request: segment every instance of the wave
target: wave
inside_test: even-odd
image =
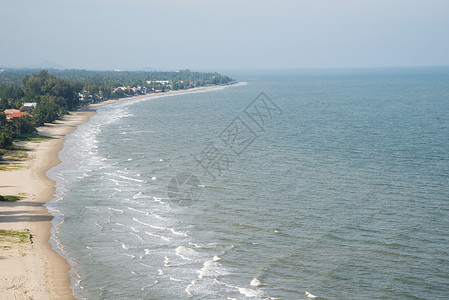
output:
[[[131,232],[130,233],[130,234],[138,238],[139,240],[144,241],[138,234]]]
[[[124,212],[124,210],[114,208],[108,207],[109,210],[111,210],[119,212],[121,214],[125,213]]]
[[[177,255],[182,258],[182,259],[191,261],[193,260],[192,256],[197,256],[198,254],[195,250],[182,246],[178,246],[175,250],[176,255]],[[191,257],[188,257],[189,256]]]
[[[145,231],[146,234],[154,237],[157,237],[163,240],[167,241],[171,241],[171,239],[165,236],[156,234],[149,232]]]
[[[151,224],[147,223],[144,222],[137,219],[138,218],[133,217],[132,219],[136,222],[143,225],[147,226],[151,226]]]
[[[263,285],[261,281],[256,277],[254,277],[250,283],[251,286],[261,286]]]
[[[178,231],[172,228],[166,228],[172,233],[175,235],[187,237],[190,237],[187,233]]]
[[[265,295],[264,291],[260,291],[252,289],[247,288],[237,287],[238,291],[243,295],[246,297],[253,298],[259,298],[264,296]]]
[[[137,179],[121,175],[118,175],[118,177],[119,177],[126,180],[133,181],[141,183],[146,183],[146,181],[145,180]]]
[[[216,277],[229,274],[229,272],[224,268],[221,265],[217,260],[212,259],[207,261],[203,263],[203,267],[199,270],[197,271],[199,280],[200,279],[202,279],[206,277]]]

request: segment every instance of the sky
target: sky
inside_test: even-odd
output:
[[[122,69],[133,70],[148,68],[159,70],[189,69],[194,70],[311,68],[344,68],[449,65],[449,0],[205,0],[0,0],[0,67],[36,66],[48,61],[69,68],[100,70]]]

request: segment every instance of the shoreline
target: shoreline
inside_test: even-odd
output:
[[[183,93],[188,92],[186,93],[193,92],[202,90],[206,90],[212,88],[224,87],[232,85],[237,83],[236,81],[235,83],[223,85],[215,85],[211,86],[197,87],[189,89],[187,89],[172,91],[156,93],[146,94],[127,97],[120,98],[116,99],[110,99],[105,101],[92,104],[91,104],[85,107],[88,108],[93,108],[107,105],[117,103],[133,100],[140,99],[157,97],[159,96],[174,95]]]
[[[23,144],[28,150],[29,155],[35,157],[30,160],[24,162],[19,170],[0,171],[0,195],[16,195],[20,193],[26,193],[25,199],[14,202],[0,202],[0,229],[14,230],[21,231],[25,229],[29,230],[32,237],[32,243],[21,244],[13,243],[10,249],[0,247],[0,277],[5,284],[0,289],[0,299],[22,299],[26,298],[39,299],[74,299],[70,283],[69,271],[70,267],[65,259],[58,254],[52,247],[49,241],[51,233],[53,215],[48,211],[44,204],[52,199],[56,188],[56,183],[45,175],[48,170],[60,163],[58,155],[63,146],[66,135],[71,133],[78,125],[86,122],[95,113],[92,111],[79,111],[66,116],[56,124],[46,124],[38,129],[38,134],[54,137],[54,139],[37,143],[28,142]]]
[[[77,111],[65,116],[55,124],[46,124],[38,129],[38,134],[55,138],[37,143],[27,142],[23,144],[33,158],[22,163],[20,169],[16,170],[0,171],[0,195],[16,195],[20,193],[26,193],[25,199],[14,202],[0,202],[0,229],[14,230],[21,231],[25,229],[29,230],[32,237],[32,243],[10,243],[0,248],[0,281],[4,282],[0,287],[0,299],[75,299],[71,286],[70,265],[52,246],[50,242],[53,216],[44,205],[53,199],[56,188],[56,183],[46,176],[46,172],[61,162],[58,155],[65,142],[65,136],[73,132],[76,127],[88,121],[95,112],[96,107],[132,100],[192,92],[225,86],[226,84],[160,93],[148,94],[109,100],[89,105]]]

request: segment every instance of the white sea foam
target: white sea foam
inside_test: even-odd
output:
[[[182,246],[178,246],[175,250],[176,255],[177,255],[183,259],[186,260],[192,260],[194,259],[190,258],[186,256],[193,256],[197,255],[197,252],[194,250],[193,249]]]
[[[180,236],[189,237],[189,235],[188,234],[184,232],[176,231],[176,230],[172,228],[168,229],[174,234]]]
[[[135,258],[135,256],[130,254],[124,253],[117,253],[119,252],[115,253],[118,255],[130,257],[133,259]]]
[[[317,299],[319,297],[307,291],[305,291],[306,296],[309,298],[313,299]]]
[[[171,239],[162,235],[155,234],[150,232],[145,231],[145,233],[151,236],[157,237],[162,239],[166,241],[170,241]]]
[[[145,181],[146,180],[137,179],[126,176],[120,175],[117,176],[123,179],[137,182],[144,183]]]
[[[237,287],[238,291],[246,297],[253,298],[259,298],[264,296],[264,293],[265,292],[252,289],[245,288],[239,287]]]
[[[191,242],[189,242],[189,245],[191,245],[195,247],[196,248],[201,248],[203,247],[195,243]]]
[[[172,278],[174,277],[170,277],[169,276],[170,280],[180,282],[184,281],[182,279]]]
[[[192,296],[192,292],[191,294],[193,288],[196,284],[197,281],[196,280],[192,280],[190,284],[186,287],[185,292],[190,296]]]
[[[136,194],[133,196],[133,199],[136,199],[144,197],[144,193],[142,192],[140,192]]]
[[[158,219],[159,219],[163,220],[164,218],[163,217],[152,212],[149,213],[149,214],[154,217]]]
[[[220,266],[222,265],[217,261],[213,259],[212,260],[206,261],[201,269],[197,271],[198,275],[198,278],[201,279],[205,277],[213,277],[221,275],[225,275],[228,274],[227,270],[226,270]]]
[[[168,256],[165,256],[164,259],[164,265],[165,267],[169,267],[171,263],[170,258],[169,260]]]
[[[108,207],[109,210],[111,210],[119,212],[121,214],[125,213],[124,212],[124,210],[114,208]]]
[[[262,282],[256,277],[254,277],[250,283],[251,286],[262,286]]]
[[[130,207],[126,207],[130,210],[135,211],[139,213],[146,214],[148,213],[145,211],[140,210]]]
[[[138,262],[139,264],[146,267],[153,268],[153,266],[145,264],[141,262]]]
[[[129,250],[129,247],[123,243],[122,243],[121,247],[126,250]]]
[[[138,218],[133,217],[133,220],[136,222],[146,226],[153,226],[151,224],[147,223],[144,222],[137,219]]]
[[[143,241],[143,240],[138,234],[131,232],[130,233],[130,234],[136,236],[139,240]]]

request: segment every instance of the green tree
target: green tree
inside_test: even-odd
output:
[[[6,124],[6,117],[5,113],[1,112],[0,113],[0,126],[2,126]]]
[[[56,103],[68,110],[73,110],[78,106],[79,102],[78,93],[82,90],[82,86],[80,83],[59,78],[49,74],[47,71],[43,70],[39,74],[35,74],[30,77],[24,77],[25,94],[28,99],[35,99],[41,96],[53,96],[57,98]]]
[[[32,117],[28,115],[25,115],[18,118],[14,118],[13,121],[13,130],[17,135],[24,134],[31,134],[36,132],[36,128],[35,123]]]
[[[45,123],[49,123],[54,121],[64,114],[65,110],[59,105],[55,101],[56,97],[43,97],[33,112],[33,116],[35,120],[35,123],[37,126],[42,125]]]
[[[10,126],[5,126],[0,126],[0,148],[5,148],[12,145],[13,139],[11,131],[9,127]]]

